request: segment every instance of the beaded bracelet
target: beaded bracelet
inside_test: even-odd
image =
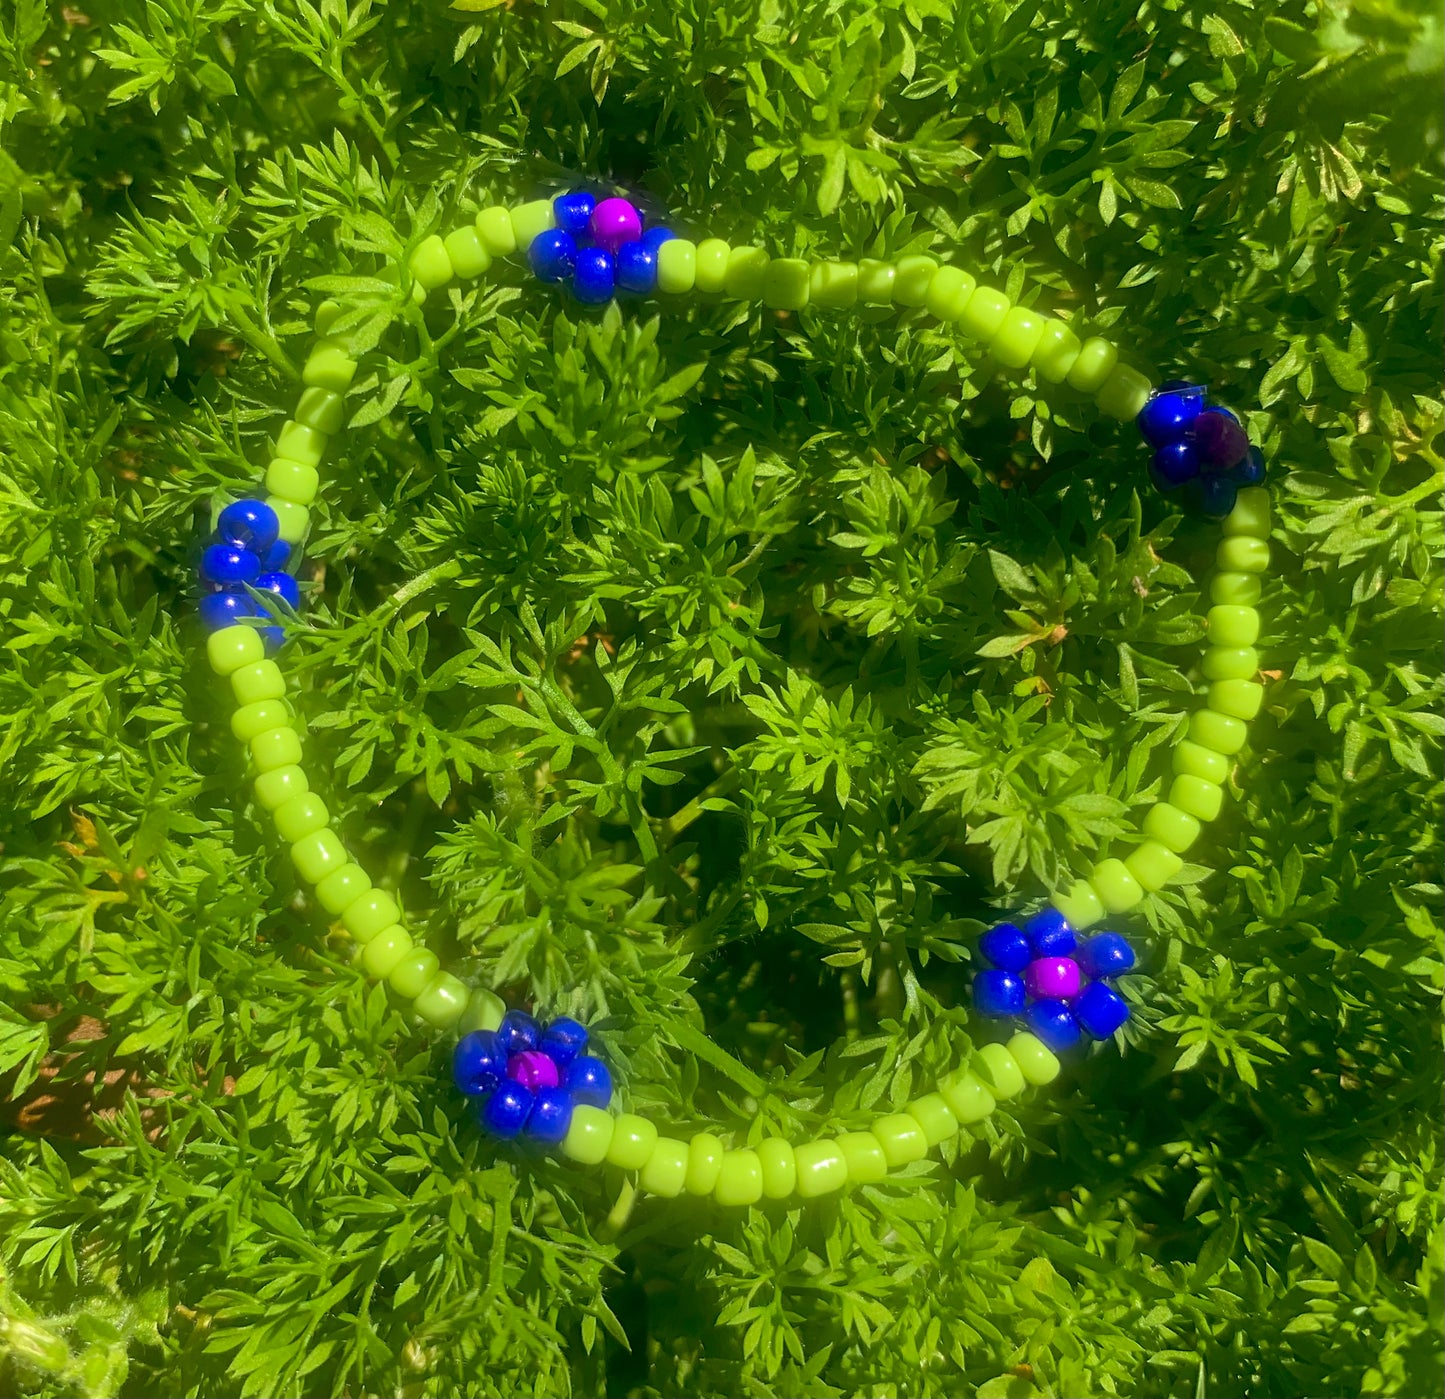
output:
[[[564,285],[583,303],[600,304],[620,293],[676,298],[693,292],[749,301],[782,310],[860,306],[918,308],[984,346],[999,364],[1090,395],[1107,415],[1136,422],[1150,449],[1153,482],[1190,510],[1222,521],[1203,664],[1208,694],[1172,753],[1173,785],[1142,821],[1142,842],[1125,858],[1105,858],[1022,923],[1003,922],[983,935],[978,950],[987,967],[973,978],[973,1004],[985,1017],[1022,1023],[1006,1041],[985,1043],[923,1096],[859,1129],[797,1144],[770,1135],[751,1147],[729,1147],[711,1131],[673,1140],[640,1114],[611,1111],[612,1078],[581,1025],[565,1017],[544,1025],[482,987],[469,988],[406,930],[398,904],[349,855],[307,778],[276,652],[285,638],[272,598],[300,607],[293,562],[305,537],[325,447],[342,428],[343,399],[358,369],[342,340],[328,335],[344,308],[323,303],[296,413],[282,426],[265,477],[266,497],[227,504],[201,562],[208,660],[234,696],[231,732],[249,749],[257,803],[268,812],[316,900],[355,940],[361,967],[403,997],[432,1028],[457,1033],[452,1076],[490,1135],[549,1144],[575,1163],[617,1165],[651,1194],[710,1196],[724,1206],[823,1194],[883,1178],[1031,1086],[1049,1084],[1061,1070],[1058,1055],[1087,1035],[1106,1040],[1123,1026],[1130,1009],[1112,981],[1135,966],[1135,950],[1115,931],[1098,932],[1080,944],[1076,935],[1128,911],[1179,874],[1183,854],[1221,810],[1224,782],[1262,700],[1257,650],[1261,576],[1268,567],[1270,522],[1263,459],[1232,412],[1208,402],[1203,386],[1173,381],[1156,389],[1103,338],[1079,339],[1067,323],[1020,306],[960,268],[927,257],[812,263],[710,238],[696,243],[644,222],[631,202],[576,191],[512,208],[490,207],[450,235],[425,237],[405,264],[415,301],[453,281],[481,278],[498,258],[524,258],[540,281]]]

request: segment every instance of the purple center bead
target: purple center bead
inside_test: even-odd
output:
[[[1200,413],[1194,420],[1193,429],[1195,441],[1201,460],[1208,466],[1221,470],[1233,468],[1246,456],[1250,445],[1246,431],[1238,421],[1226,412],[1211,408]]]
[[[593,240],[600,246],[615,254],[623,244],[639,239],[642,233],[642,219],[637,209],[628,200],[614,197],[599,202],[594,209],[590,221],[590,229]]]
[[[1046,999],[1065,1000],[1077,995],[1081,989],[1082,981],[1080,967],[1074,959],[1065,957],[1038,958],[1030,963],[1023,973],[1026,988],[1033,999]]]
[[[556,1065],[550,1056],[540,1050],[525,1050],[510,1057],[507,1064],[507,1077],[533,1092],[546,1088],[556,1088],[560,1082],[560,1076]]]

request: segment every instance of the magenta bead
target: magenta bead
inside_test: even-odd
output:
[[[560,1077],[557,1067],[549,1055],[537,1050],[525,1050],[510,1057],[507,1066],[507,1077],[533,1092],[546,1088],[553,1088],[559,1085]]]
[[[1202,412],[1194,419],[1193,430],[1194,441],[1201,460],[1205,465],[1221,470],[1233,468],[1247,455],[1250,443],[1245,429],[1233,416],[1215,407]]]
[[[642,219],[637,209],[628,200],[614,197],[599,202],[594,209],[590,221],[590,233],[596,244],[615,254],[624,243],[640,239],[642,231]]]
[[[1079,965],[1071,958],[1039,958],[1030,963],[1023,973],[1026,988],[1032,998],[1064,1000],[1077,995],[1081,988],[1082,980]]]

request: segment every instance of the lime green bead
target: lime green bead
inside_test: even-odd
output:
[[[279,537],[282,541],[293,546],[300,543],[306,534],[309,521],[308,508],[274,495],[267,495],[265,502],[273,511],[278,519]]]
[[[277,457],[269,464],[264,481],[265,487],[270,494],[293,504],[307,506],[313,502],[319,488],[319,473],[316,468]]]
[[[510,256],[517,251],[517,242],[509,210],[502,206],[491,206],[478,212],[474,221],[479,237],[493,258]]]
[[[1213,604],[1252,607],[1259,601],[1262,594],[1262,583],[1258,575],[1239,572],[1219,572],[1212,577],[1210,587],[1210,597]]]
[[[303,770],[297,765],[289,765],[259,773],[252,786],[258,802],[268,812],[277,809],[286,802],[309,790],[308,780]]]
[[[980,285],[975,290],[957,323],[960,330],[973,338],[987,342],[992,340],[998,333],[1011,307],[1009,298],[995,289]]]
[[[437,1029],[450,1029],[457,1025],[466,1008],[468,1000],[468,988],[460,979],[445,971],[438,971],[421,991],[414,997],[413,1010],[423,1019]]]
[[[810,272],[810,305],[830,309],[848,309],[856,304],[858,297],[858,265],[851,262],[817,262],[812,265]]]
[[[478,1030],[494,1030],[498,1028],[506,1012],[506,1004],[502,999],[484,988],[475,988],[470,992],[458,1026],[459,1033],[466,1034]]]
[[[1255,718],[1262,704],[1263,686],[1256,682],[1244,679],[1230,679],[1215,682],[1209,686],[1206,703],[1211,711],[1245,721]]]
[[[1154,804],[1144,818],[1141,828],[1145,835],[1178,855],[1188,850],[1200,834],[1201,826],[1198,819],[1169,802],[1159,802]]]
[[[810,1199],[841,1189],[848,1183],[848,1163],[835,1140],[819,1139],[795,1147],[794,1152],[797,1174],[797,1193],[801,1198]]]
[[[322,337],[328,336],[336,322],[340,319],[345,309],[342,303],[334,299],[324,299],[317,307],[314,315],[313,326],[316,335]]]
[[[315,892],[317,900],[331,916],[338,916],[354,901],[373,887],[371,879],[359,865],[352,861],[331,873],[317,885]]]
[[[738,1207],[754,1204],[762,1198],[762,1174],[760,1158],[754,1150],[744,1149],[726,1151],[723,1155],[717,1180],[713,1192],[713,1197],[721,1206]]]
[[[1124,859],[1125,866],[1139,886],[1147,892],[1156,892],[1166,886],[1182,869],[1183,861],[1179,856],[1159,841],[1150,840],[1143,843]]]
[[[970,274],[957,267],[946,265],[939,268],[930,283],[925,306],[929,313],[944,323],[953,323],[961,318],[971,297],[977,286],[976,279]]]
[[[688,1167],[685,1185],[687,1193],[699,1196],[712,1195],[718,1181],[725,1152],[722,1142],[715,1134],[701,1133],[690,1139],[688,1151]]]
[[[1188,733],[1192,740],[1223,755],[1230,756],[1240,752],[1247,739],[1247,728],[1242,720],[1204,708],[1194,713],[1190,719]]]
[[[258,734],[274,728],[283,727],[289,724],[292,716],[286,704],[280,700],[265,700],[243,706],[234,711],[230,723],[233,736],[242,743],[247,743]]]
[[[891,263],[875,259],[862,259],[859,264],[858,289],[859,302],[866,305],[891,305],[893,288],[896,277],[896,267]]]
[[[466,280],[474,279],[486,273],[492,265],[493,257],[474,225],[460,228],[448,235],[444,241],[445,250],[451,265],[457,276]]]
[[[1122,421],[1132,422],[1147,403],[1153,390],[1153,384],[1147,376],[1125,364],[1119,362],[1096,394],[1096,403],[1100,411]]]
[[[798,310],[808,304],[810,289],[810,265],[806,260],[794,258],[781,258],[770,261],[766,267],[762,290],[762,299],[765,305],[773,309]]]
[[[392,924],[400,921],[401,911],[395,899],[387,892],[374,888],[362,894],[342,911],[341,921],[354,938],[362,941]]]
[[[313,467],[319,466],[328,441],[325,434],[293,420],[286,420],[276,440],[275,455]]]
[[[1045,323],[1044,316],[1020,306],[1013,306],[1006,315],[998,331],[990,342],[990,352],[999,363],[1009,368],[1021,368],[1029,363],[1042,335]]]
[[[414,280],[428,291],[445,285],[453,279],[455,271],[442,238],[434,233],[425,239],[411,253],[408,260],[408,267]]]
[[[926,1157],[928,1149],[928,1143],[922,1128],[914,1117],[901,1113],[883,1115],[872,1123],[869,1133],[877,1140],[890,1170]]]
[[[1210,822],[1217,818],[1222,807],[1223,793],[1219,785],[1194,776],[1180,774],[1172,781],[1168,796],[1169,803],[1201,822]]]
[[[926,1095],[908,1104],[905,1109],[906,1114],[914,1118],[923,1130],[929,1146],[934,1146],[956,1133],[959,1127],[958,1119],[953,1115],[941,1094],[935,1092]]]
[[[697,270],[697,245],[689,239],[674,238],[663,243],[657,252],[658,288],[663,293],[677,295],[686,294],[694,289]]]
[[[580,1105],[574,1108],[570,1127],[560,1146],[561,1153],[569,1159],[583,1165],[598,1165],[607,1158],[614,1128],[614,1119],[610,1113],[589,1105]]]
[[[1221,539],[1216,552],[1216,565],[1223,573],[1262,574],[1268,570],[1271,559],[1271,549],[1267,541],[1250,536],[1235,536]]]
[[[1228,778],[1231,766],[1229,759],[1222,754],[1186,739],[1176,745],[1171,756],[1171,769],[1174,774],[1198,778],[1210,783],[1221,784]]]
[[[207,658],[213,672],[221,676],[233,676],[239,670],[264,661],[265,647],[263,639],[255,628],[242,625],[232,625],[211,633],[207,640]],[[241,704],[249,703],[242,699]]]
[[[1023,1092],[1026,1082],[1018,1064],[1003,1044],[989,1043],[980,1047],[973,1062],[977,1074],[984,1086],[997,1101],[1007,1101]]]
[[[398,923],[380,931],[366,943],[361,952],[360,961],[366,972],[376,980],[385,980],[396,966],[412,951],[414,944],[410,934]]]
[[[331,873],[348,863],[347,852],[339,837],[328,828],[320,828],[291,845],[292,861],[298,872],[307,883],[315,885]]]
[[[250,741],[249,748],[256,770],[263,773],[274,769],[298,764],[302,754],[300,739],[294,730],[288,727],[279,727],[257,735]]]
[[[511,210],[510,217],[514,239],[515,251],[525,256],[534,239],[542,232],[555,227],[555,215],[552,199],[543,199],[524,204]]]
[[[295,410],[294,421],[328,436],[333,436],[340,432],[343,424],[343,399],[339,394],[327,389],[313,386],[304,388]]]
[[[663,1198],[672,1198],[681,1194],[684,1187],[688,1162],[688,1148],[686,1143],[672,1139],[659,1137],[639,1175],[639,1186],[648,1193]]]
[[[357,369],[357,363],[347,352],[345,345],[338,340],[324,339],[313,347],[303,368],[302,383],[309,387],[316,387],[343,395],[350,387]]]
[[[1032,1033],[1021,1032],[1014,1035],[1007,1043],[1007,1049],[1026,1081],[1036,1087],[1045,1086],[1057,1078],[1061,1067],[1059,1058]]]
[[[762,1194],[769,1199],[784,1199],[793,1194],[797,1183],[797,1169],[794,1148],[788,1141],[777,1137],[763,1138],[756,1148],[762,1173]]]
[[[1210,647],[1205,650],[1202,662],[1202,670],[1205,678],[1212,681],[1247,680],[1258,673],[1260,661],[1257,650],[1252,647]]]
[[[1096,864],[1090,875],[1090,880],[1106,909],[1111,913],[1123,913],[1136,906],[1143,898],[1144,890],[1127,866],[1120,859],[1107,859]]]
[[[996,1100],[976,1075],[967,1070],[959,1070],[944,1077],[939,1086],[939,1093],[958,1122],[963,1125],[969,1125],[984,1120],[994,1109]]]
[[[885,1178],[888,1172],[888,1162],[878,1138],[871,1132],[852,1132],[841,1134],[837,1139],[837,1146],[844,1159],[848,1181],[858,1184],[874,1183]]]
[[[1040,378],[1051,384],[1059,384],[1065,381],[1077,360],[1081,350],[1080,340],[1065,322],[1048,317],[1033,355],[1033,362]]]
[[[934,258],[923,255],[908,255],[899,259],[895,265],[895,275],[892,290],[892,300],[895,305],[911,308],[925,306],[932,282],[938,270],[938,264]]]
[[[414,999],[427,986],[440,967],[439,960],[435,954],[426,948],[415,948],[388,973],[388,980],[393,990],[406,999]]]
[[[754,246],[732,247],[729,254],[723,289],[728,297],[744,300],[758,300],[762,295],[770,259],[764,249]]]
[[[306,836],[323,829],[329,824],[330,816],[324,803],[314,794],[309,793],[296,797],[276,809],[273,815],[280,838],[287,844],[294,844]]]
[[[1269,491],[1264,487],[1249,487],[1239,491],[1234,508],[1222,523],[1222,532],[1227,537],[1252,537],[1267,541],[1271,532]]]
[[[1118,351],[1110,342],[1098,337],[1092,337],[1083,343],[1066,379],[1069,386],[1083,393],[1095,394],[1104,386],[1118,362]]]
[[[1077,931],[1081,931],[1101,921],[1105,915],[1105,910],[1097,892],[1087,879],[1077,879],[1065,892],[1054,895],[1051,901],[1053,906],[1061,912],[1072,927]]]
[[[1210,644],[1223,647],[1237,647],[1252,646],[1258,638],[1260,627],[1258,611],[1249,606],[1216,605],[1211,607],[1206,615],[1207,636]]]
[[[284,676],[274,661],[267,659],[262,659],[240,667],[232,671],[230,677],[233,695],[238,705],[243,706],[265,700],[275,700],[284,698],[286,686]]]
[[[614,1123],[614,1130],[607,1158],[610,1163],[624,1170],[640,1170],[650,1157],[658,1139],[657,1127],[651,1121],[636,1114],[626,1113],[618,1115]]]
[[[730,262],[731,249],[725,239],[709,238],[697,245],[695,290],[704,293],[720,293],[724,287]]]

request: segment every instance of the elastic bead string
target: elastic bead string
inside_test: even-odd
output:
[[[305,537],[326,445],[343,425],[343,399],[358,370],[343,341],[328,336],[343,308],[323,303],[295,412],[283,425],[265,475],[266,501],[228,505],[202,564],[202,577],[219,590],[202,599],[210,667],[229,681],[236,706],[230,726],[252,759],[256,800],[272,817],[300,875],[355,941],[363,970],[408,1000],[424,1023],[461,1034],[453,1071],[463,1092],[489,1093],[482,1119],[499,1135],[514,1135],[521,1097],[505,1085],[521,1082],[545,1110],[537,1135],[578,1165],[610,1164],[635,1173],[642,1189],[658,1196],[710,1196],[723,1206],[821,1196],[903,1168],[964,1127],[976,1127],[1001,1103],[1056,1079],[1061,1061],[1039,1035],[1026,1030],[976,1048],[968,1063],[942,1076],[934,1090],[858,1129],[794,1145],[776,1136],[731,1149],[710,1131],[675,1140],[641,1115],[607,1110],[612,1087],[604,1064],[585,1054],[586,1030],[569,1020],[541,1027],[483,988],[470,989],[406,931],[399,906],[348,853],[307,778],[282,671],[269,654],[283,638],[267,608],[271,593],[296,609],[300,597],[284,567]],[[1089,394],[1102,411],[1121,420],[1136,419],[1157,448],[1150,472],[1165,491],[1202,481],[1190,504],[1222,517],[1203,665],[1209,689],[1172,754],[1173,784],[1144,817],[1141,843],[1124,858],[1104,858],[1050,903],[1061,926],[1081,931],[1134,906],[1178,875],[1183,855],[1222,808],[1222,786],[1263,698],[1257,675],[1260,580],[1269,563],[1269,493],[1247,481],[1263,479],[1257,451],[1224,473],[1200,474],[1198,456],[1231,432],[1203,416],[1192,389],[1158,392],[1101,337],[1081,341],[1064,321],[1018,306],[965,271],[927,257],[812,263],[710,238],[697,244],[663,229],[646,233],[627,202],[573,194],[508,208],[492,206],[449,235],[426,237],[407,259],[415,301],[453,281],[482,277],[498,257],[526,256],[541,279],[568,283],[581,301],[605,301],[619,290],[676,297],[693,292],[757,301],[777,310],[917,307],[986,345],[998,363]],[[1091,940],[1091,971],[1104,978],[1133,963],[1116,949],[1106,933]],[[1032,988],[1062,987],[1070,974],[1054,966],[1036,974]],[[1150,434],[1157,418],[1164,446]],[[248,548],[266,566],[252,569]]]

